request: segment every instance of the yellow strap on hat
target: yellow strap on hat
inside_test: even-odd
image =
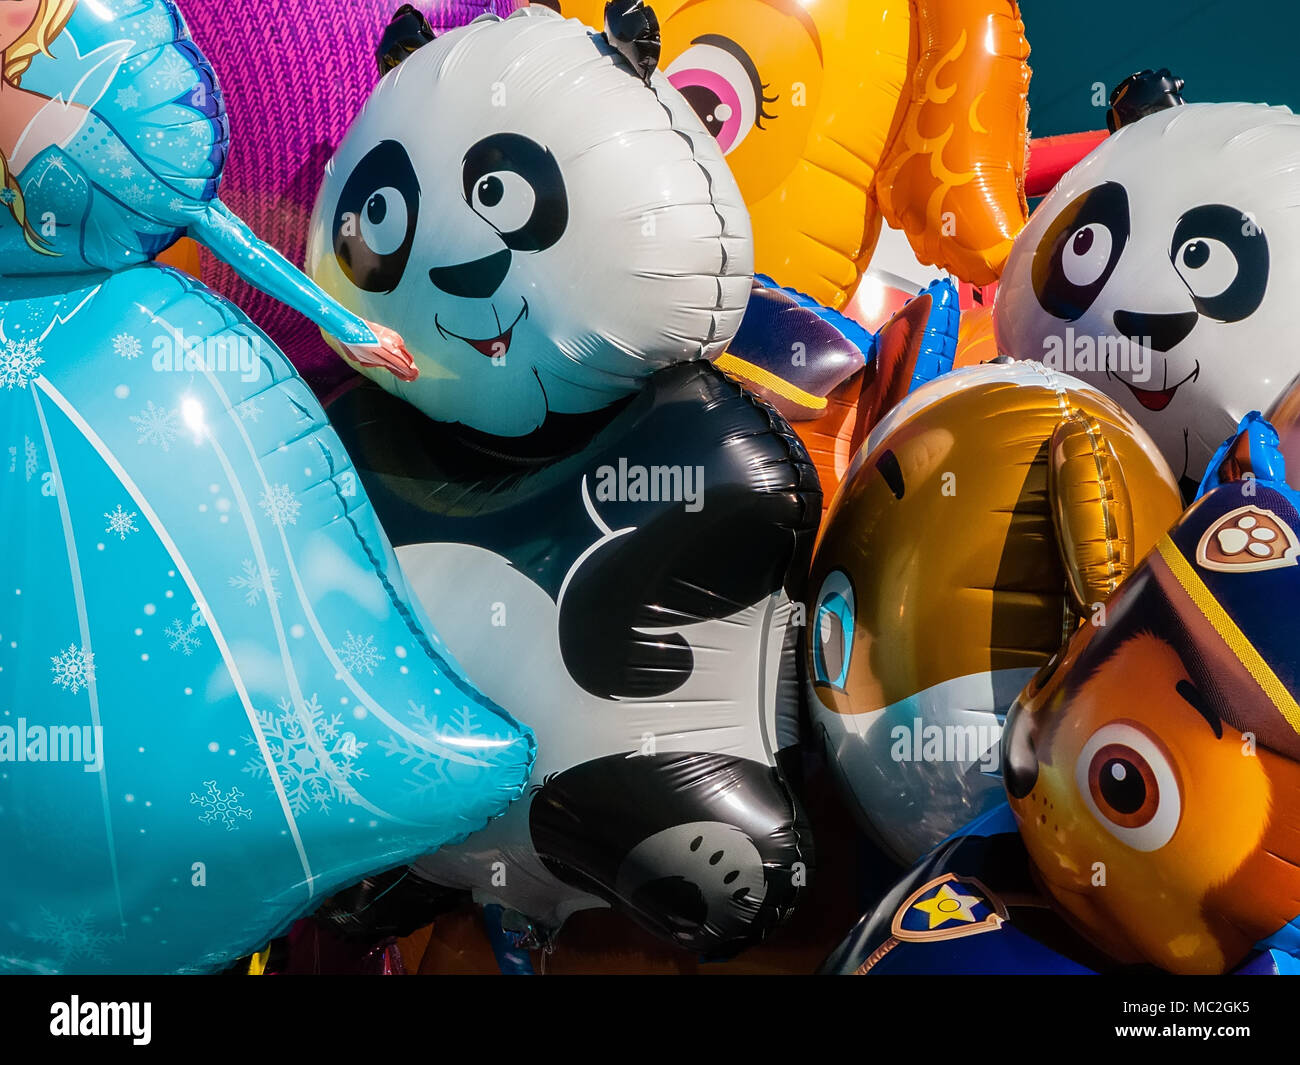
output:
[[[1169,536],[1165,535],[1157,545],[1158,552],[1194,604],[1244,666],[1296,733],[1300,735],[1300,707],[1283,683],[1211,592]]]

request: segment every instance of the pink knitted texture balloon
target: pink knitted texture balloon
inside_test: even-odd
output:
[[[324,167],[379,78],[375,52],[381,35],[402,0],[264,0],[258,3],[232,3],[228,0],[180,0],[179,5],[195,40],[215,69],[230,118],[232,145],[220,192],[223,202],[295,264],[303,263],[308,223]],[[323,394],[352,373],[323,341],[318,330],[299,315],[240,281],[229,267],[204,252],[202,263],[204,281],[240,307],[281,347],[316,390]],[[523,3],[513,0],[446,0],[421,6],[436,31],[443,32],[488,11],[504,16]]]

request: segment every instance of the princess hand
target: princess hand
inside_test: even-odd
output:
[[[411,382],[418,378],[419,372],[400,335],[394,331],[373,323],[367,323],[378,339],[378,343],[374,345],[342,345],[348,359],[360,367],[379,367],[387,370],[402,381]]]

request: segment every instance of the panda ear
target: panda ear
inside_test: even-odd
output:
[[[376,51],[376,56],[381,75],[385,74],[397,66],[417,49],[437,38],[426,17],[411,4],[404,4],[398,9],[383,33]]]
[[[1128,125],[1147,115],[1184,104],[1181,94],[1185,81],[1176,77],[1166,67],[1159,70],[1147,69],[1133,74],[1123,80],[1112,92],[1109,99],[1110,107],[1107,116],[1107,125],[1112,134],[1123,126]]]
[[[604,20],[604,35],[609,44],[624,56],[647,85],[658,66],[661,53],[661,40],[659,20],[653,8],[645,5],[644,0],[611,0],[606,4]]]

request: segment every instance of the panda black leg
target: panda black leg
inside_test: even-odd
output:
[[[652,931],[706,957],[726,957],[762,940],[791,911],[800,888],[807,884],[809,841],[801,836],[799,811],[778,771],[752,761],[719,754],[675,753],[639,756],[615,755],[584,763],[549,778],[535,796],[529,813],[533,844],[545,864],[558,878],[606,899]]]

